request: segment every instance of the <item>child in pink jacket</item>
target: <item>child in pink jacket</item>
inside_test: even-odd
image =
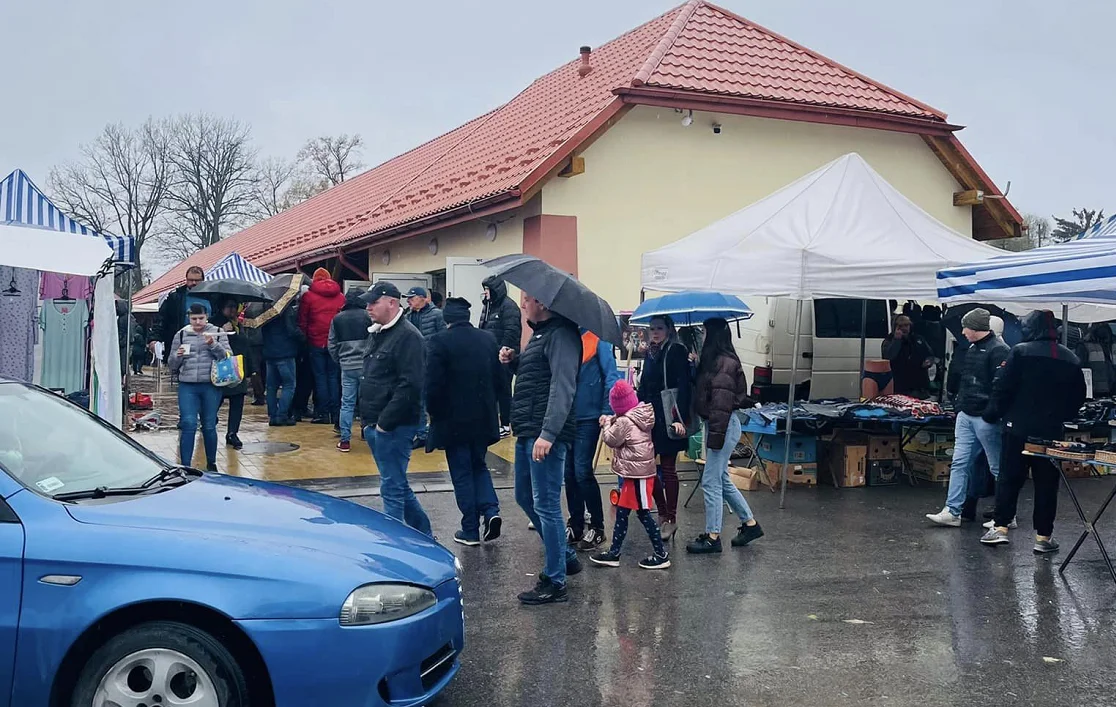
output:
[[[601,418],[602,439],[613,451],[612,469],[622,480],[611,547],[608,551],[593,555],[589,558],[594,564],[617,568],[620,563],[620,551],[627,532],[630,512],[635,510],[652,543],[654,554],[637,563],[643,569],[664,569],[670,567],[670,560],[664,547],[659,528],[651,513],[652,497],[656,476],[655,452],[652,437],[655,419],[653,407],[647,403],[640,403],[634,390],[626,380],[618,380],[610,392],[610,404],[616,416]]]

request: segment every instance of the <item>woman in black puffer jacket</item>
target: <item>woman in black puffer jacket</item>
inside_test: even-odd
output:
[[[701,481],[705,504],[706,530],[687,546],[687,551],[695,554],[718,553],[722,551],[721,534],[723,519],[723,507],[726,502],[739,516],[742,524],[731,546],[741,547],[762,536],[763,532],[742,495],[729,478],[728,468],[731,455],[741,437],[741,423],[735,411],[753,405],[747,394],[748,386],[725,319],[714,318],[704,321],[705,337],[694,391],[694,411],[701,419],[705,428],[706,462]]]

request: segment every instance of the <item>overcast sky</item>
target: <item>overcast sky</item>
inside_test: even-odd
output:
[[[598,45],[676,5],[682,0],[516,0],[388,2],[380,0],[194,0],[190,3],[112,0],[0,0],[0,44],[6,57],[0,117],[0,174],[20,166],[45,188],[50,167],[71,157],[108,122],[140,123],[147,117],[208,110],[250,122],[261,154],[291,157],[309,136],[358,132],[366,138],[365,163],[376,164],[450,129],[510,99],[532,80],[575,57],[580,44]],[[1021,211],[1061,215],[1078,206],[1116,208],[1113,76],[1116,62],[1105,32],[1116,23],[1116,3],[1109,0],[939,0],[931,5],[890,0],[788,0],[772,1],[722,0],[722,5],[949,114],[950,121],[968,126],[959,136],[1001,188],[1011,179],[1011,200]]]

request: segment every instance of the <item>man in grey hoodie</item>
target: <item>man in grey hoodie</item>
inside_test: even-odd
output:
[[[365,292],[365,288],[352,288],[346,294],[346,302],[342,310],[334,316],[330,326],[327,346],[330,355],[341,369],[341,398],[339,428],[340,438],[336,449],[346,454],[351,448],[351,435],[364,361],[368,348],[369,327],[373,324],[360,298]]]

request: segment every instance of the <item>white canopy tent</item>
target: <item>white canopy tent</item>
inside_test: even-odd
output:
[[[89,409],[119,429],[123,418],[117,320],[115,308],[113,261],[114,251],[104,240],[77,233],[62,232],[42,228],[0,223],[0,264],[14,267],[82,276],[98,277],[95,287],[92,338],[92,372]]]
[[[857,154],[850,152],[755,203],[668,246],[643,254],[641,284],[644,289],[665,292],[705,290],[740,296],[784,297],[798,300],[794,332],[801,331],[802,300],[828,298],[937,300],[937,270],[1002,254],[1001,250],[968,238],[935,219],[893,187]],[[786,433],[791,434],[799,341],[795,335]],[[782,492],[785,497],[789,444],[782,472]]]

